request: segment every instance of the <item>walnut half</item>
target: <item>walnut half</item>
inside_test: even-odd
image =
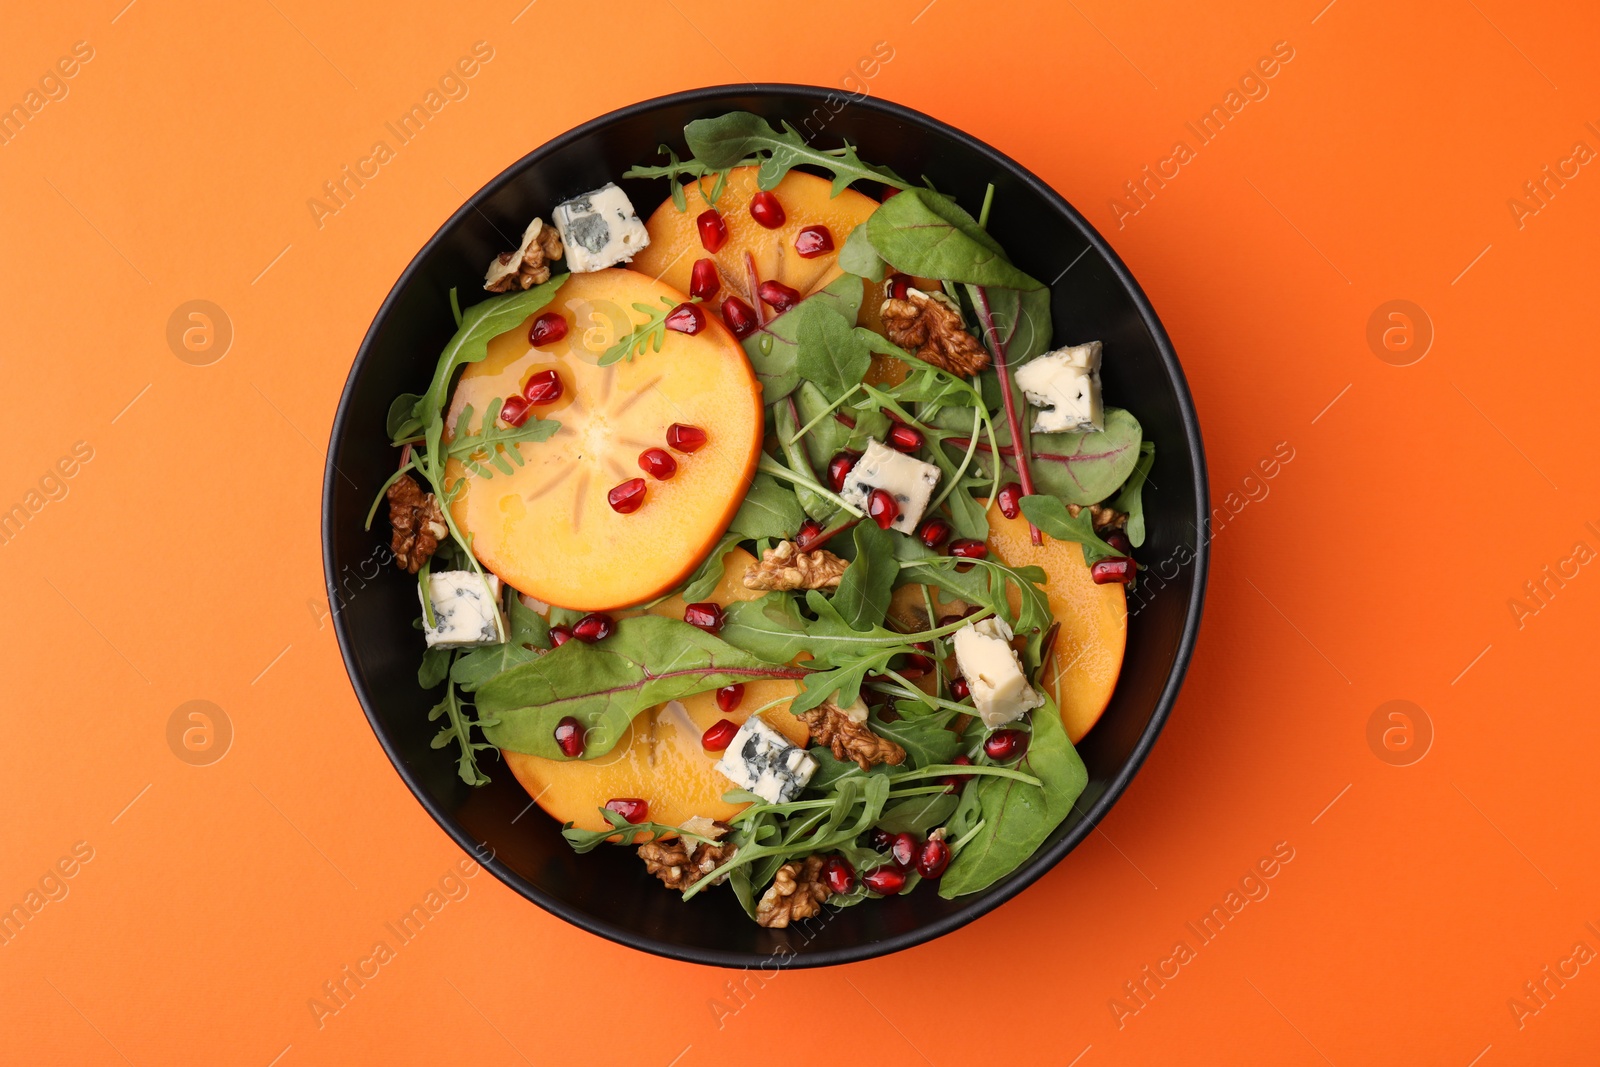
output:
[[[506,292],[515,289],[525,290],[549,280],[551,273],[549,262],[562,257],[564,251],[560,236],[554,227],[546,226],[541,219],[535,217],[526,229],[520,247],[514,251],[501,254],[490,265],[486,274],[484,288],[492,292]]]
[[[914,354],[918,358],[959,376],[970,377],[985,369],[990,363],[989,355],[977,338],[966,331],[960,313],[944,300],[909,287],[904,298],[884,300],[880,312],[886,334],[891,341]]]
[[[829,698],[817,707],[796,716],[809,727],[813,743],[828,746],[837,760],[854,760],[863,771],[877,764],[900,765],[906,758],[906,752],[900,745],[874,733],[865,721],[856,721]]]
[[[756,920],[762,927],[785,928],[793,921],[809,918],[819,913],[822,904],[831,895],[831,891],[821,877],[821,869],[825,862],[823,856],[813,855],[798,863],[792,862],[784,864],[778,871],[772,884],[758,901]]]
[[[682,891],[728,860],[737,849],[733,843],[714,844],[706,842],[696,842],[680,837],[661,841],[653,840],[640,845],[636,852],[644,862],[648,873],[658,878],[668,888]],[[727,825],[696,818],[685,824],[685,828],[708,837],[719,838],[729,830]],[[698,820],[702,825],[693,825]]]
[[[407,475],[392,484],[386,494],[389,505],[389,517],[393,531],[391,547],[399,566],[414,575],[433,554],[442,539],[448,536],[448,528],[433,493],[424,494],[416,481]]]
[[[744,587],[755,590],[780,590],[836,588],[840,583],[848,562],[837,555],[822,549],[802,553],[795,542],[785,541],[766,551],[760,561],[749,566],[743,578]]]

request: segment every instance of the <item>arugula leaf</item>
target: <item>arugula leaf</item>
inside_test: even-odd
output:
[[[552,734],[562,717],[573,716],[587,729],[584,757],[590,759],[609,753],[638,713],[672,699],[741,682],[767,678],[803,679],[806,670],[765,662],[723,640],[679,620],[647,615],[620,620],[613,635],[598,646],[572,640],[537,658],[493,677],[477,691],[476,703],[480,714],[498,720],[484,732],[496,746],[549,758],[564,758]]]
[[[833,402],[811,382],[802,381],[792,395],[802,421],[811,427],[805,435],[805,445],[813,464],[820,468],[840,452],[846,450],[862,452],[869,440],[882,438],[891,426],[889,417],[875,407],[867,410],[856,409],[844,412],[854,425],[850,426],[828,413]]]
[[[1058,540],[1078,542],[1082,547],[1086,565],[1092,565],[1102,559],[1122,555],[1119,551],[1101,539],[1094,530],[1091,509],[1087,506],[1082,506],[1077,515],[1073,516],[1063,501],[1053,496],[1033,495],[1022,497],[1021,504],[1023,514],[1044,533]]]
[[[802,617],[792,596],[786,593],[770,593],[758,599],[727,605],[724,624],[719,636],[730,644],[772,663],[787,663],[804,651],[814,657],[808,665],[827,667],[850,664],[884,650],[892,652],[910,644],[912,637],[875,626],[860,630],[851,627],[821,592],[814,589],[806,593],[806,605],[818,617],[813,621]]]
[[[780,540],[792,537],[806,517],[793,491],[770,476],[758,473],[754,478],[742,504],[730,524],[730,531],[736,531],[741,539],[758,540],[765,538]]]
[[[1127,481],[1139,458],[1143,430],[1136,418],[1125,409],[1108,407],[1104,413],[1105,430],[1079,433],[1031,434],[1030,469],[1038,492],[1060,497],[1068,503],[1083,505],[1102,502]],[[1015,470],[1015,458],[1007,428],[1002,424],[996,427],[996,440],[1008,467]],[[963,436],[948,438],[947,446],[965,448],[969,439]],[[989,452],[988,442],[982,442],[979,449]]]
[[[690,150],[699,162],[712,169],[725,169],[738,165],[751,155],[766,154],[757,175],[758,186],[765,191],[774,188],[795,165],[808,164],[830,171],[834,176],[832,192],[835,197],[855,180],[869,180],[907,190],[909,185],[890,171],[871,167],[860,160],[855,149],[847,143],[838,150],[821,150],[808,145],[798,130],[785,120],[781,133],[759,116],[748,112],[732,112],[716,117],[692,121],[685,128],[685,140]]]
[[[604,367],[625,359],[630,361],[648,347],[654,352],[659,352],[665,341],[666,327],[665,320],[678,305],[668,296],[660,296],[660,303],[664,306],[659,309],[647,304],[637,302],[632,305],[634,310],[646,316],[645,321],[633,325],[630,330],[606,349],[595,364]]]
[[[1035,775],[1042,783],[1035,787],[1014,779],[984,776],[967,784],[967,792],[976,792],[983,827],[962,847],[940,881],[939,896],[949,899],[983,890],[1027,861],[1066,817],[1087,783],[1087,770],[1068,740],[1056,705],[1047,696],[1046,703],[1032,712],[1032,732],[1029,749],[1017,768]]]
[[[871,353],[850,322],[824,305],[808,299],[790,311],[797,319],[793,326],[797,346],[795,369],[802,379],[809,381],[831,396],[837,396],[861,382],[871,364]]]
[[[422,424],[413,414],[422,397],[418,394],[401,393],[392,402],[386,418],[386,428],[391,441],[397,442],[417,435],[422,430]]]
[[[846,273],[791,309],[776,316],[743,341],[743,347],[763,387],[763,401],[768,405],[792,393],[801,378],[796,365],[799,352],[798,329],[804,316],[798,312],[812,304],[832,310],[849,324],[854,324],[862,302],[863,286],[860,278]]]
[[[792,494],[805,515],[824,522],[832,518],[839,509],[836,497],[821,491],[807,449],[796,437],[799,428],[797,408],[790,395],[773,405],[774,433],[789,469],[803,476],[805,480],[792,482]],[[824,311],[819,313],[827,317],[835,317]],[[788,527],[791,533],[799,527]],[[786,537],[791,535],[786,533],[778,536]]]
[[[896,540],[896,554],[902,560],[900,584],[912,583],[934,586],[952,597],[988,608],[1003,619],[1017,634],[1030,634],[1035,642],[1052,621],[1048,600],[1041,588],[1047,581],[1045,571],[1035,566],[1015,568],[993,559],[969,560],[939,554],[911,538]],[[973,565],[966,571],[956,569],[969,563]],[[1012,609],[1013,592],[1019,608]]]
[[[888,266],[872,246],[866,225],[862,224],[855,227],[844,241],[836,261],[840,268],[852,274],[877,282],[882,282],[888,273]]]
[[[1153,466],[1155,443],[1147,440],[1140,443],[1138,460],[1126,483],[1111,505],[1114,509],[1128,513],[1126,532],[1130,543],[1137,548],[1143,544],[1146,533],[1142,499],[1142,489]]]
[[[963,209],[949,197],[932,190],[910,189],[883,203],[865,222],[870,243],[881,258],[907,274],[963,283],[1019,290],[1036,290],[1043,285],[1010,263],[1000,245]]]
[[[586,853],[607,842],[628,846],[632,846],[646,833],[657,839],[664,835],[680,836],[698,843],[713,843],[714,839],[688,831],[680,827],[648,821],[630,824],[621,813],[601,807],[599,812],[610,825],[609,830],[591,831],[577,828],[571,823],[566,824],[562,831],[563,836],[576,853]]]
[[[472,726],[487,727],[492,722],[481,717],[475,722],[468,718],[456,693],[455,685],[446,685],[444,698],[429,712],[428,721],[447,720],[430,743],[433,749],[443,748],[455,741],[459,749],[458,775],[465,784],[476,787],[487,784],[490,780],[477,765],[476,753],[496,746],[472,740]]]
[[[554,434],[562,424],[552,419],[531,418],[521,426],[498,426],[498,415],[502,403],[500,398],[494,398],[486,408],[478,431],[457,434],[446,447],[446,455],[459,461],[471,472],[481,478],[492,478],[494,469],[508,476],[525,462],[517,444],[542,442]],[[457,427],[470,427],[473,411],[470,404],[464,407],[456,423]]]
[[[687,604],[705,600],[720,583],[725,572],[725,559],[727,554],[743,537],[731,527],[708,554],[683,588],[680,595]]]
[[[431,689],[442,683],[450,673],[452,652],[450,648],[436,647],[428,647],[424,651],[418,672],[418,683],[422,689]]]
[[[693,178],[699,184],[707,174],[716,174],[716,180],[709,196],[702,195],[710,207],[715,205],[725,186],[727,179],[727,170],[717,171],[696,160],[680,161],[675,152],[665,143],[657,147],[659,153],[668,157],[669,161],[666,165],[652,166],[635,165],[623,174],[623,179],[641,179],[664,178],[669,180],[671,197],[677,210],[681,213],[687,212],[688,205],[683,185],[677,179],[681,177]]]
[[[894,583],[899,571],[889,533],[879,528],[875,522],[858,522],[852,532],[856,551],[854,560],[847,566],[841,581],[831,599],[833,607],[852,630],[865,630],[883,624],[890,602]]]
[[[875,713],[871,719],[871,727],[874,732],[899,744],[905,749],[912,764],[917,767],[948,763],[960,750],[960,737],[949,728],[955,713],[949,710],[929,711],[917,714],[906,714],[902,709],[900,718],[888,723]],[[903,703],[898,706],[903,709],[909,705]]]

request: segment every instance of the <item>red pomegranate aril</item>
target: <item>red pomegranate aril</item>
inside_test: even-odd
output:
[[[708,209],[697,216],[696,223],[701,242],[706,251],[716,253],[728,240],[728,228],[721,214],[716,209]]]
[[[895,863],[904,868],[909,868],[913,863],[920,848],[920,843],[914,834],[906,831],[895,835],[890,848],[890,854]]]
[[[531,405],[537,406],[550,404],[560,399],[564,392],[564,385],[558,373],[554,370],[547,370],[531,375],[524,387],[523,397]]]
[[[725,712],[733,712],[741,703],[744,695],[745,687],[743,683],[736,683],[716,690],[715,700],[719,709]]]
[[[668,480],[677,472],[677,462],[668,451],[660,448],[651,448],[641,452],[638,461],[640,468],[658,480]]]
[[[646,493],[646,481],[642,478],[632,478],[609,490],[607,500],[613,510],[621,514],[628,514],[637,511],[644,501]]]
[[[797,254],[803,258],[814,258],[832,251],[835,247],[831,233],[826,226],[815,225],[802,228],[797,234],[794,244]]]
[[[722,302],[721,311],[724,323],[736,339],[742,340],[756,331],[759,326],[759,319],[755,310],[737,296],[730,296]]]
[[[833,893],[840,894],[849,893],[855,886],[855,871],[849,861],[840,856],[833,856],[825,861],[820,872],[825,883]]]
[[[893,865],[886,865],[875,869],[862,876],[863,884],[872,891],[881,895],[894,895],[903,890],[908,879],[906,871]]]
[[[888,530],[899,516],[900,512],[892,494],[886,490],[879,488],[871,491],[868,498],[868,514],[881,529]]]
[[[645,800],[638,798],[613,798],[605,802],[604,808],[620,815],[630,824],[635,824],[645,821],[648,816],[648,804]]]
[[[889,298],[903,300],[907,298],[907,290],[912,287],[912,277],[903,273],[893,273],[885,280],[885,293]]]
[[[837,454],[831,459],[827,468],[829,483],[835,492],[842,491],[846,478],[861,455],[848,449]]]
[[[949,689],[952,699],[959,702],[968,698],[970,694],[970,686],[964,678],[958,676],[951,679],[949,683]]]
[[[1000,510],[1007,519],[1016,519],[1021,512],[1021,502],[1023,491],[1021,485],[1013,482],[1002,486],[997,493],[997,503]]]
[[[895,835],[874,826],[867,834],[867,846],[879,852],[885,852],[891,847],[895,839]]]
[[[708,751],[723,751],[727,749],[740,728],[739,724],[727,719],[720,719],[704,732],[702,738],[702,748]]]
[[[922,433],[914,428],[903,424],[896,424],[888,432],[886,442],[890,447],[903,453],[913,453],[924,446],[924,437]]]
[[[1131,557],[1133,546],[1123,531],[1114,529],[1101,535],[1102,539],[1109,545],[1117,550],[1120,555]]]
[[[942,839],[931,838],[923,844],[916,858],[915,868],[919,874],[925,878],[935,879],[941,876],[949,864],[952,856],[950,846]]]
[[[949,551],[951,555],[969,559],[984,559],[988,553],[988,549],[985,543],[976,539],[964,538],[950,543]]]
[[[554,730],[554,739],[564,755],[570,758],[576,758],[582,755],[584,747],[584,732],[579,720],[568,715],[560,720]]]
[[[953,794],[959,793],[966,782],[970,781],[975,776],[966,774],[956,774],[947,776],[942,780],[947,786],[946,792]],[[957,765],[967,766],[972,764],[972,760],[964,754],[953,758],[950,762]]]
[[[705,300],[711,299],[721,288],[720,272],[714,259],[701,257],[693,266],[691,273],[690,295]]]
[[[897,195],[902,191],[898,188],[893,186],[887,186],[884,190],[880,198],[880,204]]]
[[[760,284],[758,291],[759,298],[780,313],[788,310],[800,302],[801,297],[798,291],[791,287],[775,281],[769,280]]]
[[[917,679],[932,673],[934,669],[934,662],[930,657],[919,653],[909,653],[904,656],[903,665],[898,668],[897,673],[908,679]]]
[[[763,227],[769,229],[777,229],[786,223],[786,213],[779,199],[770,191],[760,190],[752,198],[749,208],[752,218]]]
[[[1134,561],[1127,557],[1110,557],[1099,560],[1091,566],[1091,578],[1097,584],[1129,584],[1133,580],[1136,568]]]
[[[825,531],[823,525],[816,520],[806,518],[797,532],[795,540],[797,548],[802,552],[810,552],[820,545],[826,539],[823,535]]]
[[[686,424],[674,423],[669,426],[666,436],[667,443],[672,449],[684,453],[693,453],[707,443],[707,433],[698,427]]]
[[[530,406],[527,400],[520,396],[514,396],[504,400],[500,413],[501,420],[514,427],[520,427],[526,420],[530,412]]]
[[[702,331],[706,324],[706,314],[698,304],[690,303],[683,303],[671,310],[664,319],[664,326],[670,330],[692,336]]]
[[[1026,752],[1031,737],[1026,731],[1011,729],[1000,729],[991,733],[984,741],[984,752],[989,758],[999,762],[1007,762],[1018,759]]]
[[[613,618],[608,614],[597,612],[583,616],[572,628],[573,637],[588,644],[593,644],[606,638],[612,633],[615,625]]]
[[[918,537],[927,548],[938,549],[947,541],[952,531],[950,524],[944,520],[935,518],[924,523],[918,533]]]
[[[720,605],[713,602],[699,602],[686,605],[683,621],[708,633],[716,634],[722,627],[726,615]]]
[[[562,625],[551,626],[549,631],[552,647],[559,647],[564,644],[573,637],[573,632],[569,627]]]
[[[546,312],[537,316],[530,325],[529,334],[529,341],[532,346],[539,347],[555,343],[565,338],[569,330],[568,320],[558,312]]]

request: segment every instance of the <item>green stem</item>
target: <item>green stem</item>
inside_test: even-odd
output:
[[[793,444],[802,438],[816,426],[840,407],[853,394],[863,386],[859,383],[852,387],[806,424],[795,431],[793,436],[789,438],[788,443]]]
[[[764,452],[759,463],[758,469],[773,476],[804,487],[827,499],[843,510],[859,518],[864,516],[864,513],[812,479],[806,477],[779,463]]]

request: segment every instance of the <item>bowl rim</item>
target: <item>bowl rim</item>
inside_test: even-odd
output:
[[[358,675],[343,612],[333,612],[333,623],[346,673],[369,724],[396,773],[434,821],[477,862],[515,892],[572,925],[627,947],[683,962],[727,968],[774,964],[786,970],[830,966],[885,956],[935,939],[980,918],[1030,887],[1082,842],[1116,803],[1147,758],[1172,709],[1192,659],[1204,605],[1210,546],[1203,525],[1194,550],[1194,579],[1176,652],[1150,719],[1128,757],[1078,823],[1060,841],[1039,851],[1002,882],[974,895],[964,906],[933,922],[876,941],[799,953],[746,953],[692,947],[663,942],[583,912],[546,893],[505,865],[426,792],[377,718],[372,697]],[[336,590],[333,505],[336,486],[335,450],[350,428],[352,388],[372,355],[380,327],[435,248],[467,217],[525,170],[614,121],[672,105],[699,103],[734,96],[777,96],[825,103],[835,99],[955,139],[1013,176],[1061,211],[1105,261],[1132,298],[1175,391],[1187,449],[1193,458],[1193,489],[1200,515],[1209,515],[1209,491],[1203,444],[1192,396],[1170,339],[1144,291],[1115,250],[1069,201],[1025,166],[977,138],[913,108],[869,95],[858,96],[823,86],[775,82],[717,84],[654,97],[599,115],[545,142],[506,166],[448,217],[414,255],[385,298],[364,335],[345,382],[330,430],[322,497],[323,574],[330,597]]]

